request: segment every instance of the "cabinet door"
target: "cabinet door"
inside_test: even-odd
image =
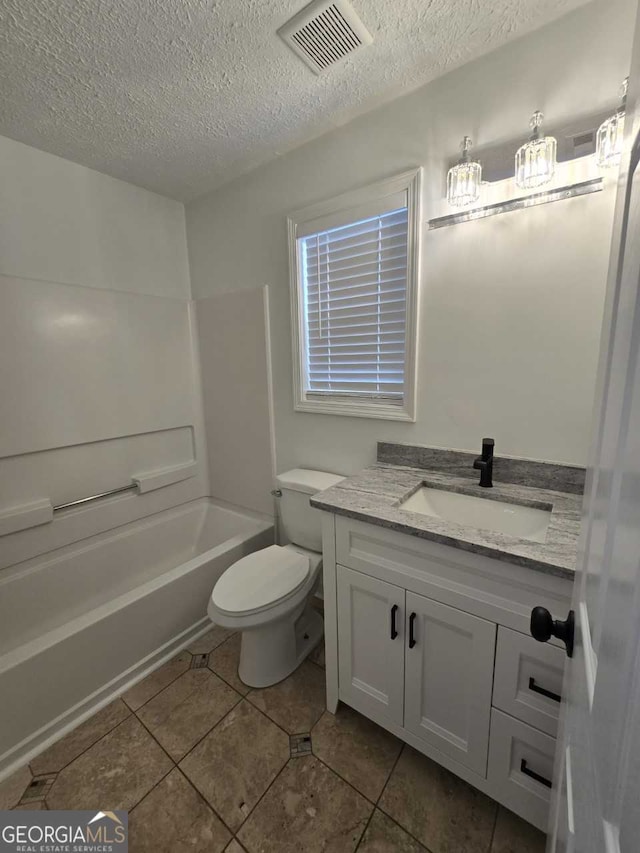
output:
[[[352,707],[382,722],[386,719],[402,726],[403,720],[405,590],[338,565],[337,571],[339,669],[339,697]]]
[[[486,776],[496,629],[495,624],[407,591],[406,597],[407,633],[405,660],[405,728],[446,755],[481,775]]]

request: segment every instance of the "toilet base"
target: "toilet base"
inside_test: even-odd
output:
[[[324,624],[322,615],[310,606],[306,606],[297,619],[288,618],[274,623],[242,631],[241,648],[238,674],[242,682],[250,687],[263,688],[280,682],[293,672],[306,658],[323,637]]]

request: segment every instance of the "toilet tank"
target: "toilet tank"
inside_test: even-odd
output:
[[[276,481],[281,492],[280,507],[281,519],[285,534],[290,542],[304,548],[320,553],[322,549],[321,526],[321,513],[309,505],[310,496],[333,486],[345,478],[331,473],[305,469],[294,469],[277,476]]]

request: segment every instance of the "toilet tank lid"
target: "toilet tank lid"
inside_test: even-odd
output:
[[[288,489],[309,494],[314,494],[329,488],[346,479],[342,476],[330,473],[307,469],[297,468],[283,473],[277,476],[276,480],[279,488],[284,489]]]

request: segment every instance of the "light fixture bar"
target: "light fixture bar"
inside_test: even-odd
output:
[[[590,180],[505,201],[461,212],[432,219],[428,221],[429,230],[467,222],[517,210],[601,191],[603,187],[603,178],[596,178]]]

